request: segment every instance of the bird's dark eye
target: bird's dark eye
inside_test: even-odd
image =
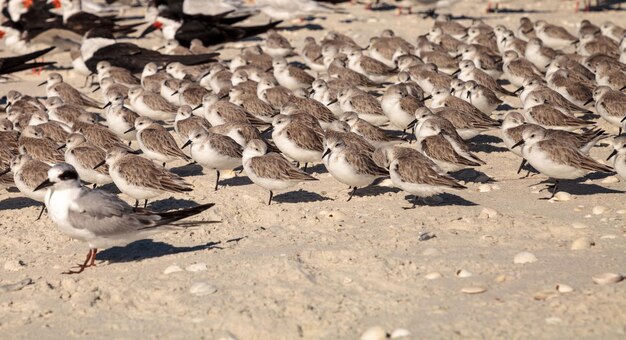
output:
[[[532,133],[531,138],[535,137],[534,133],[533,135]]]

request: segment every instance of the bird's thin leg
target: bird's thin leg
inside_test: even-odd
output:
[[[145,199],[144,204],[144,208],[147,208],[148,201],[149,200]]]
[[[95,182],[92,187],[92,189],[96,189],[97,185]]]
[[[357,188],[358,187],[354,186],[352,191],[350,192],[349,197],[347,201],[350,201],[355,193],[357,189]]]
[[[164,169],[166,165],[166,162],[163,162],[162,165]]]
[[[133,141],[129,141],[128,144],[129,148],[131,146],[132,142]]]
[[[268,206],[271,204],[273,196],[273,193],[270,189],[270,194],[268,202]]]
[[[306,172],[307,171],[308,163],[305,162],[304,167],[304,171]]]
[[[93,251],[90,263],[89,263],[88,267],[95,266],[96,266],[95,262],[96,256],[98,250],[97,249],[93,249]]]
[[[94,250],[96,249],[90,249],[85,260],[83,264],[78,264],[78,270],[69,270],[61,274],[78,274],[83,272],[85,268],[87,268],[90,261],[92,261],[92,256],[95,260],[95,255]]]
[[[523,158],[521,163],[517,171],[517,174],[519,174],[523,168],[527,161],[525,161],[527,160]]]
[[[135,208],[138,208],[139,201],[137,199],[135,202]]]
[[[298,162],[296,162],[296,167],[299,168],[300,167],[300,163]]]
[[[412,206],[410,207],[403,207],[404,210],[415,209],[416,207],[416,205],[418,198],[415,194],[413,197],[412,204]]]
[[[551,194],[550,198],[553,198],[558,191],[558,187],[559,181],[557,180],[555,180],[555,183],[553,188],[552,195]]]
[[[217,175],[216,178],[215,186],[214,190],[217,191],[218,189],[218,185],[220,177],[220,171],[218,170],[216,170]]]
[[[618,135],[621,135],[622,133],[622,129],[620,126],[618,133]]]
[[[36,220],[36,221],[40,220],[44,212],[45,210],[46,212],[46,206],[44,205],[42,205],[42,207]]]

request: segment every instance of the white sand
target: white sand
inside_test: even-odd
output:
[[[190,205],[187,201],[216,202],[217,206],[201,217],[223,222],[199,229],[165,233],[150,241],[143,241],[98,253],[98,266],[74,277],[59,274],[73,264],[83,261],[88,246],[63,236],[47,217],[33,223],[40,208],[13,190],[0,192],[0,286],[31,278],[32,283],[17,291],[0,292],[0,338],[208,338],[231,334],[239,339],[356,338],[371,326],[382,326],[388,333],[399,327],[409,330],[414,338],[624,338],[626,331],[626,294],[623,283],[603,286],[593,283],[592,276],[605,272],[626,273],[625,182],[602,184],[603,176],[592,176],[588,183],[566,183],[561,188],[573,195],[570,201],[552,202],[537,199],[548,194],[539,192],[544,175],[521,180],[515,172],[520,161],[497,138],[483,137],[477,155],[488,163],[478,169],[496,180],[485,193],[478,190],[484,184],[468,182],[466,191],[442,197],[444,203],[407,210],[407,194],[388,187],[370,187],[347,203],[348,189],[331,178],[321,165],[316,166],[318,182],[303,184],[294,191],[277,195],[273,206],[266,206],[267,193],[243,176],[225,181],[219,191],[213,193],[214,173],[201,174],[197,166],[175,169],[197,188],[192,193],[160,198],[152,207],[161,211]],[[369,37],[388,27],[411,41],[432,26],[432,19],[422,20],[412,16],[396,17],[393,11],[371,13],[347,4],[354,12],[352,24],[338,23],[346,17],[331,15],[311,23],[345,32],[365,46]],[[532,14],[533,19],[546,18],[575,32],[575,23],[586,17],[598,25],[608,19],[622,25],[626,16],[621,12],[574,14],[574,1],[540,1],[527,5],[530,9],[561,10]],[[0,85],[0,95],[14,87],[30,94],[43,95],[43,88],[33,87],[44,77],[22,72],[23,83]],[[453,7],[453,14],[484,15],[485,2]],[[520,16],[495,14],[484,16],[488,24],[516,25]],[[300,30],[284,33],[298,47],[306,35],[321,37],[325,32]],[[514,265],[513,256],[523,251],[534,253],[537,262]],[[589,249],[570,250],[572,241],[586,236],[596,244]],[[610,151],[607,143],[591,151],[594,158],[605,159]],[[483,294],[464,294],[461,289],[479,286],[487,289]],[[194,290],[211,294],[195,296],[189,288],[202,281],[216,288],[195,286]],[[557,293],[556,284],[571,285],[572,293]],[[601,205],[609,209],[600,215],[591,214],[593,207]],[[184,271],[164,274],[165,268],[177,265]],[[418,239],[424,231],[437,236],[424,242]],[[454,273],[461,268],[473,274],[461,279]],[[441,279],[425,279],[428,273],[441,272]],[[82,76],[68,79],[75,84],[82,84]],[[193,264],[198,272],[183,270]],[[603,123],[599,124],[613,133],[617,132]]]

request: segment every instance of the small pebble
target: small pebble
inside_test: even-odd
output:
[[[489,208],[483,208],[478,217],[482,219],[489,219],[494,218],[500,215],[496,210]]]
[[[433,233],[429,232],[424,232],[419,235],[419,241],[427,241],[436,237],[437,236]]]
[[[603,285],[617,283],[623,280],[623,276],[619,274],[615,273],[604,273],[593,276],[592,279],[596,284]]]
[[[455,272],[455,273],[457,277],[462,278],[467,278],[472,276],[472,273],[464,269],[460,269]]]
[[[582,229],[587,228],[589,227],[585,224],[577,222],[576,222],[572,224],[572,227],[576,229]]]
[[[568,193],[563,191],[559,191],[561,192],[557,192],[557,193],[553,198],[553,200],[558,201],[567,201],[571,200],[571,194]]]
[[[192,294],[198,296],[203,296],[212,294],[216,292],[217,292],[217,288],[214,286],[206,282],[197,282],[192,285],[189,291]]]
[[[432,272],[427,274],[423,277],[428,280],[433,280],[438,279],[442,277],[442,274],[438,272]]]
[[[616,237],[616,235],[608,234],[609,235],[604,235],[599,238],[601,239],[615,239]]]
[[[205,263],[196,263],[185,268],[186,271],[193,272],[198,272],[207,270],[207,264]]]
[[[171,265],[166,268],[163,273],[167,275],[168,274],[169,274],[182,271],[183,270],[180,266],[176,265]]]
[[[617,210],[616,213],[619,214],[626,214],[626,209],[619,209],[621,210]]]
[[[602,214],[608,210],[608,208],[604,206],[596,206],[592,208],[592,212],[594,215],[598,215]]]
[[[480,286],[473,286],[471,287],[465,287],[461,289],[461,292],[467,294],[480,294],[485,292],[486,290],[487,292],[487,288]]]
[[[595,245],[595,243],[587,237],[580,237],[572,242],[570,249],[573,250],[577,250],[588,249]]]
[[[488,192],[492,191],[492,187],[488,184],[481,184],[478,188],[478,192]]]
[[[557,284],[556,286],[556,290],[560,293],[568,293],[573,292],[574,289],[570,286],[565,284]]]
[[[545,321],[546,323],[552,325],[560,324],[562,321],[562,319],[557,317],[549,317],[545,319]]]
[[[23,261],[19,260],[7,260],[4,265],[4,269],[8,271],[18,271],[22,269],[25,265],[25,263]]]
[[[529,252],[521,252],[514,256],[513,262],[517,264],[521,264],[532,263],[537,261],[537,259],[535,255]]]
[[[383,328],[379,326],[374,326],[376,327],[372,327],[367,330],[361,335],[360,340],[382,340],[387,338],[387,336],[386,332]]]
[[[391,334],[390,338],[394,339],[399,338],[403,338],[410,337],[411,335],[410,331],[406,329],[400,328],[396,329],[391,333]]]
[[[533,299],[539,301],[544,301],[557,296],[557,293],[551,290],[547,290],[549,291],[541,291],[533,295]]]

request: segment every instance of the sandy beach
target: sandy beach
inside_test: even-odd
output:
[[[67,276],[60,273],[84,258],[88,246],[62,235],[47,216],[35,222],[41,206],[10,187],[0,191],[0,338],[31,339],[35,338],[266,339],[356,339],[376,326],[388,333],[408,331],[406,339],[495,338],[523,339],[578,338],[620,339],[626,337],[626,283],[599,285],[592,278],[603,273],[626,273],[626,182],[615,175],[592,174],[578,182],[563,182],[561,200],[543,200],[546,176],[536,174],[522,180],[516,172],[520,159],[504,147],[497,129],[473,139],[472,150],[488,164],[456,176],[469,189],[444,195],[410,211],[409,195],[392,186],[390,180],[362,190],[348,203],[349,189],[332,178],[321,163],[312,166],[312,173],[320,181],[301,183],[291,191],[276,193],[272,206],[266,206],[268,192],[255,185],[243,173],[223,181],[219,191],[213,191],[215,173],[180,161],[167,165],[195,186],[192,192],[173,196],[163,195],[148,205],[155,210],[170,210],[215,201],[216,206],[198,217],[220,223],[159,234],[153,238],[98,252],[96,266],[79,275]],[[347,3],[348,15],[324,14],[311,21],[286,23],[283,33],[299,51],[306,36],[321,38],[330,28],[346,34],[365,47],[370,37],[390,28],[411,42],[431,28],[434,20],[411,15],[397,16],[394,10],[372,11]],[[485,14],[486,1],[464,1],[440,12],[479,17],[492,26],[501,24],[514,29],[523,15],[546,20],[575,32],[582,18],[599,25],[608,20],[623,25],[626,21],[625,11],[575,13],[575,1],[515,1],[501,3],[500,7],[533,11],[525,14]],[[29,71],[16,74],[20,81],[0,84],[0,96],[13,88],[31,95],[45,95],[44,87],[34,87],[46,77]],[[603,162],[612,150],[609,138],[591,150],[591,157]],[[65,80],[80,88],[85,78],[64,70]],[[530,252],[536,260],[526,263],[514,263],[515,256],[523,252]],[[618,129],[601,120],[598,125],[614,136]],[[53,56],[62,65],[69,65],[69,55],[65,53]],[[156,46],[159,38],[138,40],[142,46]],[[242,24],[266,22],[267,17],[256,16]],[[510,107],[520,106],[519,99],[505,98]],[[234,47],[259,43],[254,40],[226,45]],[[229,58],[237,49],[225,49],[222,57]],[[104,189],[117,192],[113,184]]]

